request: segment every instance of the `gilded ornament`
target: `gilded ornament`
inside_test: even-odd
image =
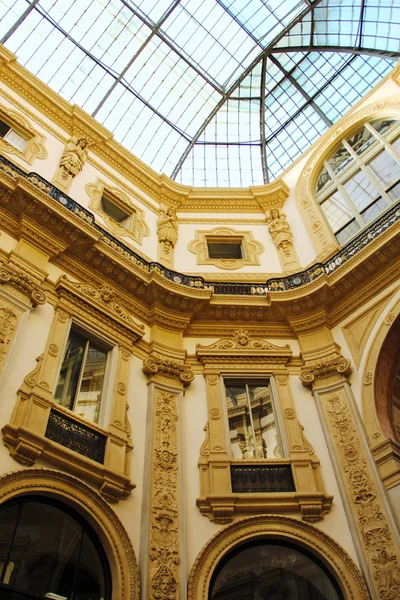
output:
[[[212,419],[219,419],[220,417],[220,413],[219,409],[215,408],[212,408],[210,411],[210,415]]]
[[[392,313],[388,313],[385,318],[384,321],[385,324],[387,325],[391,325],[393,322],[395,318],[395,315]]]
[[[206,378],[207,383],[212,386],[216,385],[218,381],[218,376],[216,375],[207,375]]]
[[[363,377],[363,381],[364,385],[369,385],[371,384],[373,380],[373,376],[372,372],[366,372]]]
[[[48,350],[49,354],[54,357],[58,356],[59,352],[59,349],[57,345],[55,344],[50,344]]]
[[[285,409],[284,413],[286,417],[286,418],[290,419],[294,419],[295,417],[295,413],[293,409],[289,408],[286,408],[288,409]]]
[[[120,394],[124,395],[126,392],[126,387],[124,383],[120,382],[117,385],[117,389]]]

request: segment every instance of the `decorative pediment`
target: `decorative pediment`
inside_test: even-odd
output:
[[[125,328],[129,330],[136,340],[144,336],[144,326],[133,318],[125,306],[123,300],[115,291],[111,286],[101,285],[95,285],[90,283],[72,282],[64,275],[59,280],[56,286],[56,289],[61,298],[69,300],[76,304],[82,303],[96,310],[99,319],[101,315],[107,320],[111,319],[117,322]]]
[[[248,331],[244,329],[239,329],[234,332],[233,338],[223,338],[208,346],[197,345],[196,350],[197,357],[203,362],[212,357],[219,357],[223,359],[230,357],[282,358],[285,362],[291,357],[292,351],[289,345],[282,346],[277,346],[265,340],[256,339],[252,339]]]

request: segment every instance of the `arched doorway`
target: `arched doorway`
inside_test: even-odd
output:
[[[263,597],[273,600],[343,600],[343,596],[333,577],[320,561],[300,547],[280,540],[263,539],[255,538],[254,540],[236,547],[221,560],[213,574],[209,591],[209,600],[258,600]]]
[[[55,600],[111,600],[111,580],[108,562],[98,538],[88,523],[77,513],[67,505],[49,498],[40,498],[36,496],[25,496],[6,503],[0,507],[0,597],[4,600],[28,600],[42,598],[51,598]]]

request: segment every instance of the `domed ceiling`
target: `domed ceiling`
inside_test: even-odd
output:
[[[329,127],[394,67],[400,55],[400,0],[31,0],[0,0],[1,37],[6,47],[15,54],[23,65],[68,101],[79,105],[113,133],[115,139],[154,169],[188,185],[220,187],[260,185],[277,177]]]

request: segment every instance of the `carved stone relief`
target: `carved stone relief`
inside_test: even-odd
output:
[[[236,269],[247,265],[256,266],[260,265],[259,255],[264,252],[264,248],[262,244],[255,240],[251,231],[239,231],[228,228],[215,228],[208,231],[196,231],[195,238],[188,246],[189,251],[196,254],[197,265],[214,265],[220,269],[229,270]],[[232,259],[225,259],[209,258],[207,242],[212,241],[235,241],[239,241],[242,248],[242,258]]]
[[[81,171],[88,157],[88,140],[84,137],[72,137],[66,145],[60,158],[59,165],[53,178],[52,183],[65,192],[68,192],[73,180]]]
[[[158,261],[165,266],[169,268],[174,268],[174,250],[178,237],[178,221],[175,209],[172,207],[161,206],[158,221],[158,226],[157,230],[158,236]]]
[[[281,264],[284,271],[294,271],[299,269],[300,267],[295,249],[293,243],[293,236],[286,218],[286,215],[277,208],[270,210],[267,219],[268,228],[275,245],[278,251]]]

